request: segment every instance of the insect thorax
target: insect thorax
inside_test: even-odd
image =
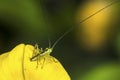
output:
[[[50,55],[51,51],[52,53],[52,48],[46,48],[44,52],[43,50],[43,54],[42,52],[41,56],[47,55]]]

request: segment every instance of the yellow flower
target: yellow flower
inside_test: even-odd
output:
[[[16,46],[12,51],[5,53],[1,55],[0,56],[0,80],[71,80],[68,74],[65,70],[61,64],[58,60],[51,56],[45,56],[45,58],[40,58],[42,59],[40,60],[39,59],[39,64],[37,64],[37,61],[30,61],[31,56],[32,58],[34,47],[31,45],[27,45],[21,44],[17,46]],[[43,60],[44,62],[44,63],[43,65]],[[43,66],[43,68],[40,67]],[[45,59],[45,62],[44,60],[43,59]],[[36,67],[37,66],[39,67]]]

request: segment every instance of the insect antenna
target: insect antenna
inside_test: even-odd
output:
[[[119,1],[120,0],[115,0],[113,1],[104,7],[100,9],[94,13],[90,15],[84,19],[80,21],[80,22],[76,25],[81,24],[89,19],[95,15],[108,8]],[[55,41],[52,47],[52,51],[53,50],[57,43],[65,36],[72,31],[75,27],[73,26],[69,29],[61,36]]]
[[[51,47],[51,41],[48,37],[48,41],[49,45],[48,43],[50,49]]]

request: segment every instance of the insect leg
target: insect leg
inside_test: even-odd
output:
[[[36,68],[38,68],[38,64],[39,56],[37,58],[37,63]]]
[[[56,64],[58,62],[55,57],[50,56],[50,57]]]
[[[45,61],[45,56],[43,59],[43,64],[41,65],[41,69],[43,69]]]

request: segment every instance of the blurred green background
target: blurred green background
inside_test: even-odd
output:
[[[99,22],[100,21],[96,22],[98,18],[96,16],[95,21],[90,20],[92,21],[90,23],[86,23],[82,25],[76,25],[77,21],[78,23],[82,17],[86,17],[89,16],[87,8],[89,8],[88,3],[92,4],[93,9],[97,7],[95,4],[100,2],[97,0],[45,0],[0,0],[0,53],[3,53],[8,51],[15,47],[17,45],[21,43],[30,44],[35,45],[33,44],[38,43],[40,47],[41,47],[45,48],[49,46],[48,43],[48,39],[50,39],[52,44],[61,36],[62,36],[65,31],[74,26],[76,27],[58,43],[51,54],[53,56],[57,58],[63,65],[73,80],[120,80],[120,30],[120,26],[119,22],[120,18],[119,13],[120,15],[120,3],[113,5],[114,9],[110,9],[110,13],[104,13],[108,15],[104,15],[110,17],[109,21],[104,22],[107,23],[105,26],[111,26],[109,31],[109,27],[106,27],[106,29],[101,31],[100,35],[96,33],[94,33],[91,38],[87,33],[89,34],[92,32],[89,32],[90,28],[93,32],[100,32],[95,30],[98,30],[90,27],[95,24],[94,23],[99,23],[100,25],[104,23],[103,22]],[[106,5],[108,5],[111,0],[106,1]],[[87,29],[86,24],[90,24],[88,28]],[[94,37],[98,35],[98,38]],[[103,8],[105,5],[100,7]],[[93,10],[91,14],[94,13]],[[101,35],[102,33],[102,38],[100,37]],[[106,21],[108,19],[105,18]],[[95,27],[97,27],[97,24],[96,25]],[[101,28],[98,29],[99,31]],[[106,35],[107,33],[107,36],[103,36]]]

